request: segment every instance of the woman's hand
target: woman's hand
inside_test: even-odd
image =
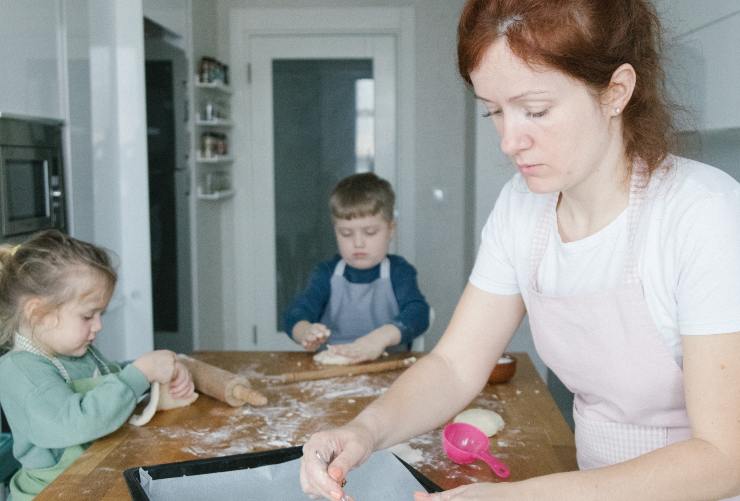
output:
[[[331,333],[329,329],[324,324],[318,323],[310,323],[306,321],[301,321],[294,329],[294,339],[307,351],[315,351],[323,344],[327,341]]]
[[[162,384],[167,384],[172,380],[175,370],[176,358],[176,354],[169,350],[157,350],[145,354],[136,359],[133,363],[145,376],[149,382],[158,382]]]
[[[401,338],[400,330],[395,326],[391,324],[386,324],[357,339],[351,343],[329,346],[329,350],[333,353],[349,358],[355,363],[374,360],[381,356],[387,347],[395,345],[399,343]]]
[[[178,360],[175,363],[172,379],[170,382],[169,391],[171,396],[175,399],[181,399],[189,397],[194,393],[194,385],[191,374],[187,368]]]
[[[517,496],[511,483],[475,483],[461,486],[451,490],[433,494],[416,492],[414,496],[414,501],[487,501],[493,499],[504,501],[509,500],[524,499],[520,492]]]
[[[306,494],[313,497],[322,497],[332,500],[340,500],[344,497],[343,484],[349,470],[363,463],[373,451],[373,441],[370,431],[361,425],[351,423],[340,428],[319,432],[310,437],[303,447],[303,456],[301,462],[300,475],[301,487]]]

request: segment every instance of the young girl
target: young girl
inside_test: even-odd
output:
[[[12,344],[12,350],[0,358],[0,402],[13,434],[15,456],[23,466],[10,481],[11,498],[15,501],[31,499],[70,465],[92,441],[111,433],[124,424],[151,382],[170,383],[172,397],[185,398],[193,392],[191,376],[172,351],[160,350],[145,354],[124,367],[106,360],[92,344],[102,326],[101,317],[113,293],[117,277],[106,251],[53,230],[38,233],[19,246],[0,246],[0,346]]]

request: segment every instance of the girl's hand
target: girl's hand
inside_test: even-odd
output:
[[[176,354],[169,350],[157,350],[145,354],[136,359],[133,363],[147,378],[149,382],[158,382],[162,384],[167,384],[172,380],[175,370],[176,358]]]
[[[175,363],[173,375],[170,384],[169,391],[171,396],[176,399],[181,399],[189,397],[194,393],[194,385],[191,374],[187,368],[178,360]]]
[[[300,475],[301,486],[304,492],[312,497],[321,497],[337,501],[345,495],[342,487],[347,474],[351,469],[363,463],[373,451],[373,440],[370,432],[363,426],[351,423],[340,428],[316,433],[306,443],[303,447],[303,456],[301,460]]]
[[[505,501],[506,500],[520,500],[524,498],[521,492],[515,493],[512,483],[476,483],[461,486],[451,490],[433,494],[416,492],[414,496],[414,501],[487,501],[493,499]]]
[[[330,336],[331,332],[324,324],[318,323],[310,323],[306,322],[308,325],[297,332],[294,337],[297,342],[299,342],[306,351],[315,351],[323,344],[327,341]]]

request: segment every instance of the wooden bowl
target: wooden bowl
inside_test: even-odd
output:
[[[501,357],[489,376],[488,381],[489,384],[496,384],[508,382],[515,374],[517,361],[516,357],[505,352]]]

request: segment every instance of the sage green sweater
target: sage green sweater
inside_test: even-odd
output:
[[[0,403],[9,423],[13,437],[13,453],[24,468],[43,468],[52,466],[58,462],[65,448],[75,445],[86,445],[90,442],[111,433],[124,424],[134,409],[139,399],[149,387],[149,382],[139,369],[130,364],[121,370],[117,364],[110,363],[96,351],[101,360],[105,361],[112,373],[103,376],[99,385],[84,394],[75,393],[51,361],[39,355],[24,351],[12,351],[0,357]],[[89,348],[87,353],[80,357],[57,357],[73,380],[93,377],[98,367]]]

